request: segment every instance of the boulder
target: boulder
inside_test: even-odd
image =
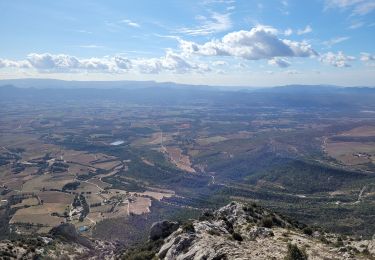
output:
[[[252,227],[249,233],[249,237],[254,240],[255,239],[259,237],[260,238],[265,238],[269,237],[274,236],[272,229],[263,227]]]

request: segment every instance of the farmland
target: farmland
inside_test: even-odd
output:
[[[1,99],[0,122],[0,194],[3,210],[8,212],[4,217],[12,232],[25,233],[43,233],[62,222],[70,222],[88,236],[129,241],[125,234],[116,232],[116,224],[130,228],[140,225],[148,228],[153,221],[168,218],[181,220],[194,216],[207,209],[221,206],[231,200],[254,201],[313,225],[321,225],[328,229],[344,233],[354,232],[368,237],[375,229],[374,215],[375,195],[375,114],[363,112],[374,109],[371,95],[359,102],[347,101],[351,107],[328,103],[329,98],[311,96],[307,103],[295,103],[290,95],[264,93],[226,92],[225,100],[220,91],[196,91],[189,95],[183,90],[175,90],[174,98],[170,98],[170,89],[149,90],[143,99],[131,91],[112,94],[105,93],[103,99],[92,96],[83,90],[77,90],[74,95],[68,89],[62,94],[37,95],[33,98],[14,100]],[[161,99],[153,99],[154,95],[159,95]],[[78,100],[84,94],[87,98]]]

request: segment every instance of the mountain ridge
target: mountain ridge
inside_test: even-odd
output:
[[[375,239],[369,240],[356,241],[350,237],[342,237],[338,235],[325,232],[318,228],[312,228],[264,208],[254,203],[246,204],[239,202],[231,202],[231,203],[213,212],[206,212],[197,220],[192,220],[182,224],[177,230],[170,230],[170,224],[164,224],[165,233],[169,230],[171,234],[167,236],[151,236],[147,245],[140,249],[129,251],[123,255],[123,259],[165,259],[169,260],[198,259],[216,260],[221,259],[285,259],[289,260],[306,259],[373,259],[375,255]]]
[[[4,79],[0,80],[0,86],[11,85],[21,88],[38,88],[43,89],[68,88],[97,88],[101,89],[122,88],[129,89],[141,87],[141,88],[148,87],[182,87],[203,88],[220,90],[237,91],[245,90],[246,91],[279,89],[288,90],[303,90],[309,89],[322,90],[344,88],[344,89],[351,88],[374,88],[375,86],[343,86],[324,84],[295,84],[275,86],[244,86],[240,85],[226,86],[195,84],[187,84],[172,82],[143,81],[131,80],[105,81],[86,81],[70,80],[48,79],[24,78],[20,79]]]

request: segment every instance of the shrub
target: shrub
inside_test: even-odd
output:
[[[363,255],[368,256],[370,255],[370,252],[368,248],[365,248],[362,252]]]
[[[313,234],[313,230],[311,228],[307,227],[303,229],[304,234],[311,236]]]
[[[335,245],[336,247],[340,247],[344,246],[343,239],[340,237],[338,237],[336,242]]]
[[[265,217],[263,218],[262,218],[261,222],[261,226],[268,228],[272,228],[273,224],[273,221],[271,217]]]
[[[232,234],[232,238],[238,241],[243,241],[243,240],[242,236],[238,233],[237,232],[233,232]]]
[[[219,236],[222,234],[218,231],[213,229],[210,229],[210,231],[209,229],[207,233],[211,235]]]
[[[283,224],[280,218],[279,218],[275,216],[273,216],[272,219],[273,224],[277,226],[283,226]]]
[[[182,230],[185,232],[195,232],[195,229],[193,223],[190,221],[186,222],[182,225]]]
[[[203,213],[199,218],[200,221],[211,220],[215,217],[214,216],[212,212],[208,211],[207,211]]]
[[[298,246],[294,244],[288,244],[288,248],[286,257],[283,259],[288,260],[307,260],[308,258],[308,257],[305,251],[298,248]]]
[[[158,240],[154,241],[150,241],[148,242],[144,245],[137,246],[133,248],[130,248],[127,250],[125,252],[121,257],[121,259],[132,260],[150,260],[154,259],[155,256],[161,247],[163,243],[163,240]]]

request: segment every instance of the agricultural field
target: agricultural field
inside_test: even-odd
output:
[[[320,96],[302,103],[292,103],[296,100],[287,95],[279,99],[280,94],[258,94],[234,92],[225,100],[219,91],[198,92],[192,96],[175,99],[132,99],[130,95],[107,96],[108,101],[90,97],[81,102],[72,97],[64,101],[39,97],[19,101],[19,106],[1,99],[0,122],[0,196],[4,219],[12,232],[29,234],[46,232],[62,222],[73,223],[84,235],[127,242],[134,234],[115,231],[115,225],[126,226],[129,230],[138,225],[145,226],[145,234],[153,221],[164,219],[183,220],[199,214],[203,211],[221,206],[232,200],[255,201],[276,211],[312,225],[319,225],[333,231],[368,236],[375,231],[374,213],[375,203],[375,114],[362,112],[373,109],[373,102],[354,103],[350,100],[351,107],[337,108]]]
[[[325,145],[325,149],[328,155],[334,158],[338,161],[345,165],[352,166],[361,169],[365,169],[369,166],[371,167],[375,167],[375,126],[362,126],[351,129],[351,130],[342,132],[337,135],[331,137],[326,141]]]

